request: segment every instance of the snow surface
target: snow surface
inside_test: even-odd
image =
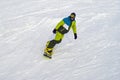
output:
[[[0,80],[120,80],[120,23],[120,0],[0,0]],[[72,31],[66,34],[61,44],[55,46],[54,52],[53,59],[49,60],[44,59],[42,55],[47,41],[53,39],[55,35],[52,32],[57,23],[63,18],[69,15],[72,12],[76,12],[77,16],[76,18],[77,24],[77,29],[78,39],[74,41],[74,37]]]

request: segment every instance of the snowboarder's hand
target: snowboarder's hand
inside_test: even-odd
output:
[[[55,30],[54,28],[53,33],[56,34],[56,29]]]
[[[77,39],[77,33],[74,33],[74,39]]]

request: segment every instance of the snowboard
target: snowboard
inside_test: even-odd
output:
[[[44,52],[43,56],[48,59],[52,59],[52,57],[48,55],[45,53]]]

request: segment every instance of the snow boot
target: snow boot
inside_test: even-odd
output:
[[[44,56],[49,57],[47,58],[52,58],[53,51],[52,53],[53,49],[51,48],[45,48],[44,52]]]

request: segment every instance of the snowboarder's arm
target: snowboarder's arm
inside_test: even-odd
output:
[[[74,34],[74,39],[77,39],[77,35],[76,26],[76,21],[73,21],[71,27],[72,25],[72,29]]]
[[[77,33],[76,28],[76,21],[73,21],[71,26],[72,26],[73,33]]]
[[[64,25],[64,21],[62,19],[57,25],[55,29],[58,30],[59,27]]]

